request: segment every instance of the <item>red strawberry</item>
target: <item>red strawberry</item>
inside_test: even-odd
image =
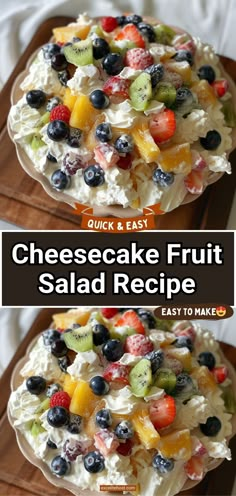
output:
[[[69,123],[71,113],[69,109],[66,105],[60,104],[53,108],[50,113],[50,121],[59,120]]]
[[[167,395],[162,398],[151,402],[150,411],[150,418],[154,426],[157,430],[168,426],[174,421],[176,414],[176,407],[174,398],[168,395]]]
[[[110,167],[114,166],[118,161],[120,157],[114,146],[111,145],[107,143],[105,143],[98,145],[94,150],[94,155],[95,159],[100,166],[104,169],[108,169]]]
[[[178,45],[175,47],[179,50],[185,50],[189,51],[194,55],[196,51],[196,46],[193,40],[191,40],[193,39],[189,40],[185,43]]]
[[[114,317],[118,312],[119,311],[118,308],[102,308],[101,311],[102,315],[107,319],[110,319]]]
[[[219,384],[223,383],[228,376],[228,370],[226,366],[218,366],[220,367],[215,367],[212,371],[212,372],[217,383]]]
[[[178,336],[185,336],[191,338],[193,342],[196,336],[196,333],[192,326],[189,326],[174,333]]]
[[[195,455],[201,456],[207,453],[207,451],[205,447],[202,443],[196,436],[192,436],[191,438],[192,446],[192,454]]]
[[[108,17],[103,17],[101,20],[101,25],[102,29],[108,33],[112,32],[118,25],[116,18],[111,16],[106,16]]]
[[[201,170],[192,170],[184,179],[184,183],[186,187],[187,190],[192,194],[201,194],[203,191],[203,185],[204,187],[203,180],[203,175]]]
[[[57,392],[51,396],[50,401],[50,408],[57,406],[60,406],[68,410],[70,405],[71,399],[67,392],[63,391],[59,391]]]
[[[143,356],[152,351],[153,351],[154,348],[153,344],[150,339],[146,336],[145,336],[138,334],[133,334],[135,335],[128,336],[126,339],[124,347],[125,352],[137,356]]]
[[[207,166],[207,164],[205,160],[200,154],[200,153],[194,150],[191,151],[192,156],[192,160],[193,164],[192,168],[195,170],[202,170],[206,168]]]
[[[103,87],[103,91],[109,96],[120,96],[125,98],[129,98],[129,87],[131,83],[128,79],[124,79],[118,76],[111,76],[105,83]]]
[[[116,450],[118,453],[124,456],[130,456],[132,452],[133,443],[132,442],[130,439],[127,439],[126,442],[120,444]]]
[[[132,164],[132,155],[128,153],[127,152],[126,156],[122,157],[121,156],[118,162],[117,161],[117,166],[122,169],[125,170],[127,170],[131,168]]]
[[[129,377],[130,367],[117,362],[116,362],[109,364],[105,369],[102,376],[109,382],[115,382],[124,384],[128,385],[129,383]]]
[[[212,86],[215,92],[216,96],[220,98],[224,96],[229,89],[229,84],[227,80],[223,79],[221,80],[217,80],[212,83]]]
[[[145,69],[154,63],[154,61],[153,57],[148,50],[145,50],[141,48],[134,48],[127,51],[126,54],[124,61],[125,65],[137,70],[143,70]]]
[[[140,48],[145,48],[145,41],[144,39],[137,28],[134,24],[127,24],[120,32],[115,38],[115,40],[128,40],[134,42],[135,45]]]
[[[95,433],[94,438],[94,442],[95,448],[96,448],[105,456],[115,451],[119,445],[120,444],[117,438],[113,432],[108,430],[109,429],[104,429]]]
[[[199,456],[194,456],[189,460],[188,460],[184,467],[187,475],[189,479],[198,481],[202,480],[204,473],[204,463],[201,457]]]
[[[126,326],[132,328],[136,331],[137,334],[145,334],[145,328],[142,323],[138,316],[134,310],[128,310],[121,315],[121,316],[116,322],[115,326],[117,327],[121,327]]]
[[[174,135],[176,128],[176,124],[175,113],[169,109],[165,109],[163,112],[153,115],[150,122],[150,132],[154,140],[157,144],[162,143],[170,139]]]

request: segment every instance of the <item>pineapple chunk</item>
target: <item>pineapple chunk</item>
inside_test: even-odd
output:
[[[77,385],[74,391],[70,405],[70,412],[81,416],[86,418],[90,417],[96,405],[100,400],[98,396],[93,393],[88,383],[84,381],[80,381]]]
[[[216,96],[214,90],[206,80],[202,80],[196,84],[192,86],[191,90],[197,95],[199,103],[202,105],[203,109],[207,109],[210,105],[215,105],[218,101]]]
[[[66,374],[63,386],[63,390],[68,393],[68,394],[72,399],[73,394],[78,383],[78,381],[73,380],[69,374]]]
[[[77,312],[77,311],[62,313],[53,315],[53,321],[56,327],[56,328],[65,329],[70,328],[74,323],[79,324],[82,326],[86,325],[90,316],[90,310],[86,310],[82,312]]]
[[[186,347],[180,348],[175,348],[169,347],[171,348],[166,348],[167,356],[171,358],[174,358],[178,360],[181,362],[184,368],[184,370],[188,372],[192,370],[192,356],[190,351]]]
[[[88,96],[81,94],[76,100],[72,111],[69,124],[72,127],[78,128],[84,131],[89,131],[99,113],[92,105],[90,101]]]
[[[156,448],[159,442],[160,438],[159,434],[154,427],[152,423],[148,414],[147,410],[141,410],[137,412],[132,416],[132,423],[136,432],[137,432],[139,439],[146,449]]]
[[[148,163],[154,162],[158,159],[160,152],[159,148],[151,136],[147,122],[143,122],[131,130],[131,133],[135,143],[141,156],[147,164]]]
[[[217,387],[217,385],[215,379],[213,375],[206,366],[201,366],[195,369],[194,369],[191,375],[191,377],[197,381],[199,390],[205,395],[206,394],[210,392],[208,391],[214,391]]]
[[[81,39],[85,39],[87,36],[90,29],[89,25],[82,26],[78,25],[71,25],[73,26],[67,25],[69,26],[58,27],[53,29],[53,33],[55,40],[56,43],[65,43],[70,42],[73,38],[74,37],[78,37]]]
[[[174,458],[176,460],[180,460],[187,461],[191,457],[192,453],[192,445],[190,433],[189,429],[185,429],[181,431],[175,431],[171,433],[161,437],[160,441],[158,445],[158,449],[164,457],[170,458]]]
[[[77,96],[72,95],[71,92],[70,88],[66,88],[65,93],[63,100],[64,105],[65,105],[70,109],[68,110],[72,111],[76,101],[77,97]]]
[[[186,84],[190,84],[192,80],[192,71],[190,66],[188,62],[182,61],[184,62],[179,62],[171,61],[166,64],[166,68],[171,72],[174,72],[178,74],[182,77],[184,83]]]
[[[192,168],[192,157],[189,143],[184,143],[186,144],[177,145],[166,148],[162,151],[158,158],[158,162],[161,168],[165,172],[173,172],[177,174],[180,173],[186,175],[190,173]]]

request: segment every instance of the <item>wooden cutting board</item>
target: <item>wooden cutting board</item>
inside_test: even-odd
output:
[[[39,27],[27,48],[20,59],[11,76],[0,94],[0,147],[1,151],[0,160],[0,219],[11,222],[26,229],[50,230],[55,229],[61,230],[72,229],[80,229],[80,217],[73,214],[73,209],[65,204],[57,202],[48,196],[40,185],[26,174],[19,164],[17,158],[13,144],[8,136],[6,124],[10,106],[10,96],[12,85],[16,77],[25,67],[29,56],[40,46],[48,41],[54,27],[68,23],[74,19],[66,17],[54,17],[47,20]],[[195,202],[182,206],[172,212],[156,218],[156,229],[168,229],[182,230],[199,229],[225,229],[227,224],[236,184],[236,151],[231,155],[231,161],[234,171],[233,175],[229,176],[225,174],[223,178],[212,186],[208,187],[204,194]],[[232,77],[236,82],[236,62],[222,57],[223,64]]]
[[[15,433],[9,424],[6,412],[7,404],[10,392],[10,379],[14,367],[20,358],[24,355],[29,344],[36,335],[50,325],[52,313],[64,311],[64,309],[45,309],[41,311],[32,326],[29,332],[19,347],[14,357],[0,380],[1,401],[0,408],[0,496],[69,496],[69,492],[65,490],[59,489],[52,485],[47,481],[39,470],[32,465],[24,458],[19,449],[16,442]],[[216,470],[209,472],[201,483],[189,491],[183,492],[180,496],[207,495],[211,496],[216,495],[228,496],[231,495],[235,474],[236,446],[236,435],[231,443],[233,462],[224,461]],[[236,365],[236,348],[222,343],[222,348],[226,356],[235,367]]]

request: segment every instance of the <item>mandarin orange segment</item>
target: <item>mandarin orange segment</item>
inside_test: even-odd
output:
[[[175,172],[176,174],[180,173],[186,175],[190,173],[192,166],[192,157],[189,143],[184,143],[184,144],[172,146],[162,150],[158,158],[158,162],[161,168],[165,172]]]
[[[72,398],[73,395],[76,387],[78,383],[78,381],[72,379],[70,375],[66,373],[63,385],[63,390],[68,393],[68,395]]]
[[[88,321],[90,315],[90,311],[89,310],[85,310],[82,312],[71,312],[54,314],[53,317],[53,321],[56,327],[56,328],[65,329],[70,328],[74,323],[79,324],[82,326],[86,325]]]
[[[166,348],[166,350],[168,357],[177,359],[178,360],[183,364],[184,370],[188,372],[192,370],[192,356],[190,351],[186,347],[180,348],[168,347],[170,348]]]
[[[159,148],[153,139],[150,133],[148,123],[143,121],[142,123],[135,127],[131,130],[131,134],[134,140],[135,145],[136,145],[141,156],[146,163],[155,162],[158,158],[160,154],[160,150]]]
[[[90,101],[88,96],[82,94],[77,97],[71,115],[69,124],[72,127],[78,128],[84,131],[89,131],[95,120],[99,112],[93,106]]]
[[[90,29],[90,25],[79,26],[81,25],[74,25],[72,26],[68,26],[58,27],[53,29],[53,33],[55,40],[55,42],[64,43],[70,42],[73,38],[74,37],[78,37],[81,39],[85,39],[87,36]]]
[[[94,394],[91,389],[88,383],[81,380],[77,385],[75,389],[71,400],[70,407],[70,412],[81,416],[87,418],[89,418],[100,398]]]
[[[176,460],[182,460],[187,461],[191,457],[192,453],[192,445],[190,433],[189,429],[185,429],[181,431],[175,431],[171,433],[161,437],[158,445],[158,449],[164,457],[169,458],[173,458]]]
[[[140,410],[136,411],[132,417],[132,423],[136,432],[137,432],[139,438],[144,447],[148,449],[156,448],[159,442],[160,438],[159,434],[154,427],[151,421],[147,410]]]
[[[195,379],[197,381],[199,390],[204,394],[206,394],[210,391],[214,391],[217,387],[217,385],[215,379],[213,375],[206,366],[201,366],[198,368],[194,369],[191,375],[191,377]]]
[[[193,85],[191,89],[197,96],[198,98],[199,103],[202,105],[203,109],[207,109],[207,106],[208,108],[210,104],[214,106],[218,101],[216,96],[214,90],[206,80],[202,80],[198,83]]]
[[[66,88],[65,93],[63,100],[63,104],[67,106],[70,110],[71,111],[72,111],[76,101],[77,97],[77,96],[71,94],[71,92],[70,88]]]

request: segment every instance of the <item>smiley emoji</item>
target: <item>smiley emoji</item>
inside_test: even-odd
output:
[[[222,306],[220,306],[216,308],[216,313],[218,317],[224,317],[226,313],[226,308]]]

